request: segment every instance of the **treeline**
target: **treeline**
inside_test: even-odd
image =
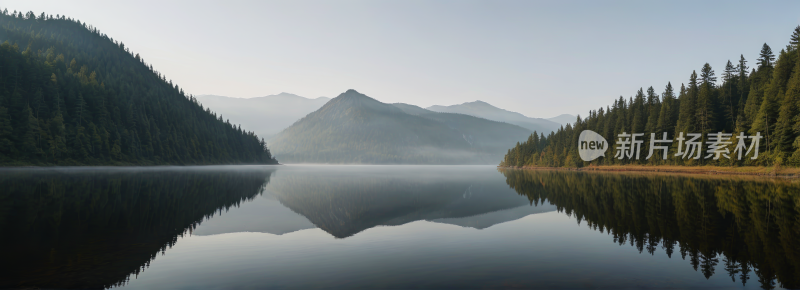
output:
[[[800,90],[800,66],[798,44],[800,40],[800,25],[791,34],[790,44],[776,56],[766,42],[762,47],[756,66],[751,71],[744,56],[740,56],[736,64],[728,60],[722,75],[721,85],[717,83],[715,72],[707,62],[697,74],[696,70],[691,73],[688,84],[675,88],[669,82],[660,96],[652,86],[646,90],[639,89],[635,96],[627,99],[621,97],[610,106],[590,111],[587,118],[578,117],[574,124],[570,124],[549,135],[534,132],[527,141],[510,149],[500,166],[563,167],[579,167],[591,164],[602,165],[623,164],[716,165],[777,165],[800,166]],[[592,130],[603,136],[608,142],[610,148],[605,157],[589,162],[582,161],[578,154],[578,137],[583,130]],[[622,132],[631,133],[644,133],[640,158],[615,158],[616,151],[614,145]],[[719,132],[731,133],[731,144],[727,146],[730,158],[706,159],[708,135]],[[701,158],[695,159],[675,155],[679,151],[677,138],[682,133],[685,138],[688,133],[702,133]],[[740,132],[744,132],[746,136],[761,135],[758,159],[751,159],[753,152],[741,160],[733,154]],[[657,156],[647,159],[650,143],[650,133],[656,133],[656,140],[662,140],[662,132],[668,132],[668,140],[673,140],[666,161],[661,156],[662,150],[655,150]],[[747,139],[748,147],[752,139]]]
[[[90,25],[63,16],[16,12],[9,13],[5,8],[0,15],[0,130],[0,164],[10,165],[167,164],[237,164],[246,163],[269,164],[277,163],[266,146],[254,133],[245,131],[200,105],[197,101],[144,61],[139,54],[134,54],[121,42],[109,37]]]
[[[800,285],[800,253],[797,246],[800,224],[800,183],[783,180],[756,180],[738,177],[693,178],[666,175],[616,174],[557,171],[503,169],[507,184],[535,204],[553,203],[562,212],[575,218],[579,224],[584,222],[592,229],[607,233],[616,244],[633,246],[641,253],[654,254],[660,250],[676,260],[678,255],[707,279],[714,275],[726,275],[734,282],[743,284],[757,282],[762,289],[774,289],[778,286],[788,289],[798,289]],[[720,267],[725,271],[719,274]]]

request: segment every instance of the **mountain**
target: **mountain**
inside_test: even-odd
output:
[[[529,137],[532,132],[521,127],[459,114],[426,112],[421,108],[403,104],[399,105],[384,104],[352,89],[327,102],[323,107],[301,119],[269,141],[273,152],[284,162],[293,163],[408,164],[493,164],[502,158],[509,148]],[[412,110],[420,114],[409,114]]]
[[[393,103],[392,105],[396,107],[404,112],[408,114],[415,115],[427,114],[431,113],[435,113],[435,112],[419,107],[419,106],[402,103]]]
[[[442,106],[437,105],[426,108],[427,110],[445,113],[458,113],[482,118],[490,120],[512,124],[540,133],[549,134],[549,132],[558,130],[562,124],[545,119],[527,117],[519,113],[509,111],[495,107],[483,101],[466,102],[460,105]]]
[[[196,97],[201,104],[228,119],[234,124],[240,124],[244,129],[253,131],[260,137],[268,139],[277,134],[282,130],[288,127],[298,120],[321,107],[331,99],[324,97],[310,99],[284,92],[280,94],[253,98],[235,98],[211,95],[200,95]]]
[[[549,121],[560,124],[565,126],[568,124],[573,124],[576,120],[577,117],[573,115],[567,114],[562,114],[560,115],[552,118],[548,118]]]
[[[77,20],[29,13],[11,15],[4,11],[0,15],[0,127],[0,165],[72,165],[237,164],[246,163],[277,164],[262,141],[254,134],[226,122],[200,105],[196,100],[144,62],[139,54],[134,54],[122,43]]]

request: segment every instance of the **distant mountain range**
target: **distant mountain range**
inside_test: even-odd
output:
[[[331,98],[323,97],[312,99],[284,92],[279,94],[253,98],[237,98],[214,95],[203,95],[195,96],[198,101],[234,124],[241,124],[245,129],[254,131],[258,136],[268,140],[300,119],[322,107]],[[513,124],[534,131],[548,133],[556,130],[562,125],[575,122],[576,116],[568,114],[563,114],[549,119],[528,117],[518,113],[495,107],[483,101],[475,101],[458,105],[444,106],[435,105],[427,108],[401,103],[392,104],[405,112],[414,115],[437,112],[465,114],[489,120]]]
[[[506,110],[495,107],[483,101],[475,101],[457,105],[445,106],[441,106],[437,105],[426,108],[427,110],[446,113],[458,113],[482,118],[490,120],[512,124],[547,135],[552,131],[557,131],[561,126],[575,121],[576,117],[571,115],[565,114],[549,119],[535,118],[531,118],[519,113]]]
[[[498,122],[461,114],[437,113],[407,104],[385,104],[351,89],[326,103],[323,107],[301,119],[270,140],[270,149],[282,162],[298,163],[413,164],[497,164],[512,146],[529,137],[532,131],[509,123]]]
[[[261,138],[269,139],[298,120],[321,107],[331,99],[324,97],[310,99],[288,93],[252,98],[236,98],[212,95],[203,95],[195,96],[199,102],[218,114],[221,114],[224,119],[229,119],[234,124],[241,124],[244,129],[253,131]]]
[[[195,97],[199,102],[233,124],[240,124],[243,129],[255,132],[258,136],[267,140],[271,151],[283,162],[294,163],[385,164],[496,164],[516,142],[525,140],[534,131],[547,135],[564,124],[574,122],[575,116],[565,114],[551,119],[533,118],[495,107],[483,101],[468,102],[461,105],[421,107],[403,103],[385,104],[351,90],[334,99],[323,97],[311,99],[288,93],[246,99],[211,95],[200,95]]]

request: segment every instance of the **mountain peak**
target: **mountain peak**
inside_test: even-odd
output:
[[[372,100],[377,102],[378,101],[353,89],[348,89],[348,90],[341,94],[335,98],[333,99],[359,99]]]
[[[286,92],[282,92],[276,95],[273,96],[286,96],[297,97],[301,97],[301,96],[291,93]]]
[[[380,112],[402,113],[402,111],[394,106],[387,104],[385,104],[364,94],[360,93],[353,89],[349,89],[343,93],[327,102],[319,111],[328,112],[339,112],[345,110],[361,109],[362,108]]]
[[[501,109],[496,107],[486,102],[479,100],[475,100],[477,101],[470,102],[466,102],[460,105],[460,106],[473,107],[492,108],[493,109],[503,110]]]

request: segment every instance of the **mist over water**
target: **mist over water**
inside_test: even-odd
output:
[[[3,262],[15,266],[0,272],[0,287],[85,288],[181,288],[204,289],[227,288],[549,288],[553,289],[612,288],[703,288],[707,287],[794,288],[800,286],[798,246],[800,194],[798,181],[751,178],[691,176],[658,174],[614,174],[556,171],[500,170],[492,166],[350,166],[304,165],[300,166],[222,166],[218,167],[92,168],[79,170],[3,169],[0,182],[0,230],[5,238],[0,243],[4,249]]]

